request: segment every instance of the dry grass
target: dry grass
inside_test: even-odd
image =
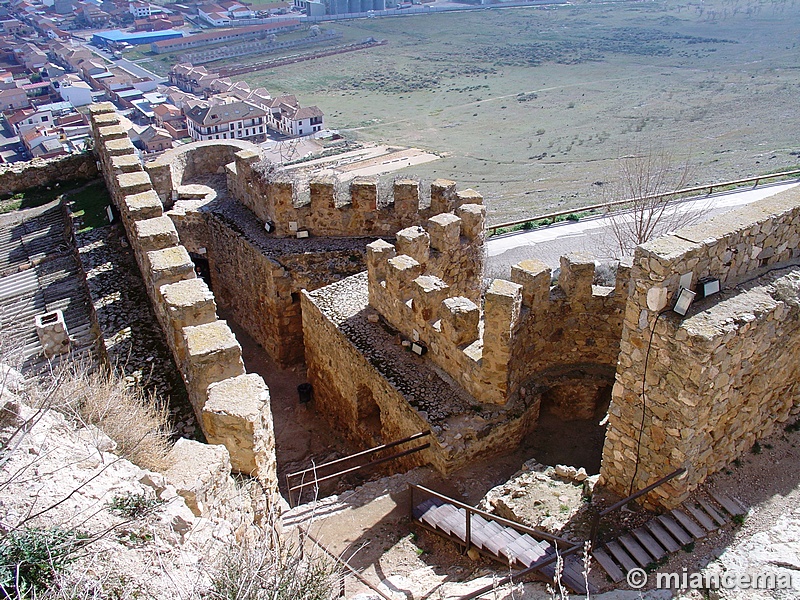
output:
[[[144,390],[138,385],[130,386],[115,372],[102,369],[90,369],[81,363],[71,363],[55,374],[48,394],[52,407],[66,414],[81,423],[98,427],[117,444],[116,453],[145,469],[162,471],[166,468],[165,459],[171,446],[169,438],[171,431],[169,416],[165,402]]]

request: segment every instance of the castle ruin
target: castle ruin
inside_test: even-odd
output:
[[[650,506],[675,507],[711,473],[721,468],[800,411],[797,360],[800,271],[800,191],[789,191],[636,248],[632,262],[620,264],[613,287],[598,284],[593,257],[578,254],[563,257],[557,282],[546,265],[532,259],[513,266],[510,280],[483,281],[485,207],[479,194],[439,179],[430,186],[430,198],[415,180],[396,180],[387,195],[374,180],[355,179],[344,189],[330,177],[300,182],[265,169],[256,146],[242,142],[200,142],[174,149],[142,168],[110,105],[93,105],[91,112],[97,151],[106,182],[131,240],[152,302],[209,443],[227,446],[234,470],[257,475],[277,490],[268,388],[258,375],[245,373],[236,337],[216,314],[218,302],[282,366],[305,361],[317,411],[337,429],[364,447],[431,430],[430,448],[403,459],[403,467],[429,463],[445,474],[479,457],[512,449],[534,430],[543,404],[565,421],[608,417],[599,483],[624,497],[683,466],[688,471],[645,497]],[[679,287],[692,288],[705,277],[719,278],[723,292],[695,303],[684,318],[669,310]],[[212,289],[196,276],[193,260],[207,261]]]

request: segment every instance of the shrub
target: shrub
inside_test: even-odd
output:
[[[146,392],[139,386],[127,386],[124,380],[115,373],[100,369],[92,370],[81,364],[70,364],[57,376],[52,394],[53,407],[82,423],[97,426],[117,444],[116,453],[145,469],[163,471],[165,467],[165,458],[170,449],[169,438],[171,431],[166,403]]]
[[[115,496],[108,505],[109,510],[131,519],[142,517],[154,511],[165,502],[159,498],[153,497],[145,493],[140,493],[123,496]]]
[[[210,573],[212,585],[206,597],[215,600],[329,600],[333,595],[341,575],[337,567],[315,546],[306,543],[307,537],[301,533],[298,542],[287,542],[275,539],[268,530],[261,530],[258,535],[244,538],[241,542],[232,544],[219,556]],[[306,552],[300,550],[306,545]]]
[[[64,571],[77,557],[76,552],[87,536],[81,533],[56,527],[48,528],[31,527],[12,531],[4,536],[0,542],[0,587],[5,597],[18,598],[36,594],[47,589],[57,573]]]

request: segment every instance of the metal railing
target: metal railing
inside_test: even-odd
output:
[[[715,189],[723,188],[731,186],[736,187],[751,183],[756,187],[763,181],[784,177],[800,176],[800,169],[711,184],[696,186],[668,192],[644,196],[640,198],[633,198],[598,204],[547,213],[519,220],[487,226],[486,230],[489,235],[495,235],[498,230],[543,220],[550,220],[579,212],[587,212],[606,209],[618,206],[622,206],[638,201],[672,197],[674,196],[676,201],[686,199],[677,197],[706,191],[706,195],[711,195]]]
[[[300,503],[303,489],[312,486],[316,487],[320,483],[349,474],[353,473],[396,459],[409,455],[430,447],[430,442],[361,464],[341,469],[324,475],[320,472],[330,471],[331,467],[340,467],[346,463],[366,458],[382,451],[429,436],[431,432],[429,430],[414,434],[405,438],[371,448],[348,456],[292,473],[286,474],[287,498],[291,508]],[[301,479],[299,484],[293,485],[293,481]],[[296,501],[293,492],[298,492]],[[307,476],[311,477],[308,481],[304,481]]]
[[[409,484],[412,515],[415,506],[414,497],[415,490],[444,501],[454,506],[465,510],[466,528],[465,544],[467,552],[471,546],[471,516],[475,514],[516,530],[522,533],[526,533],[536,539],[546,540],[561,548],[570,549],[574,544],[568,540],[541,530],[534,529],[521,524],[487,512],[459,501],[421,485],[417,484]]]
[[[471,518],[473,514],[479,515],[484,518],[514,529],[521,533],[525,533],[536,539],[546,540],[552,543],[557,551],[552,555],[543,557],[538,561],[512,575],[508,575],[486,586],[458,598],[458,600],[471,600],[496,589],[514,580],[519,581],[521,577],[535,572],[556,562],[564,557],[576,552],[584,546],[545,532],[528,527],[507,519],[486,512],[417,484],[409,484],[412,519],[415,505],[414,498],[414,491],[417,490],[427,495],[435,497],[464,510],[466,519],[465,552],[471,548]]]
[[[686,468],[681,467],[673,472],[661,478],[655,482],[627,497],[619,501],[595,515],[592,521],[589,538],[592,544],[594,544],[601,519],[611,513],[619,509],[634,500],[648,493],[661,485],[678,476],[686,472]]]

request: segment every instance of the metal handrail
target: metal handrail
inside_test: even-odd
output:
[[[594,543],[599,525],[600,520],[605,516],[617,510],[632,501],[648,493],[654,489],[674,478],[685,473],[687,469],[682,467],[659,479],[655,482],[619,501],[595,515],[592,521],[589,538],[592,543]]]
[[[599,210],[629,204],[635,201],[647,200],[693,193],[708,190],[707,195],[711,195],[714,188],[742,185],[748,183],[754,183],[753,187],[757,187],[760,181],[782,177],[788,177],[800,175],[800,169],[788,171],[705,185],[695,186],[674,191],[648,195],[640,197],[621,200],[558,211],[530,217],[520,220],[487,226],[486,230],[490,235],[495,234],[497,230],[508,227],[512,227],[536,221],[554,218],[571,214],[577,212]]]
[[[368,456],[430,435],[432,431],[428,430],[423,432],[419,432],[405,438],[371,448],[357,453],[292,473],[285,474],[289,505],[294,508],[293,496],[292,492],[338,477],[355,472],[417,452],[430,447],[430,442],[405,450],[359,465],[341,470],[321,477],[316,476],[320,470]],[[313,472],[314,478],[310,481],[293,486],[291,480]]]
[[[411,504],[413,510],[414,504],[413,500],[415,488],[426,494],[440,499],[459,508],[463,508],[467,514],[467,549],[469,549],[470,543],[470,528],[471,514],[476,514],[535,537],[553,542],[557,545],[572,547],[574,543],[558,536],[543,531],[528,527],[516,522],[487,512],[459,501],[418,484],[408,484],[411,491]]]

